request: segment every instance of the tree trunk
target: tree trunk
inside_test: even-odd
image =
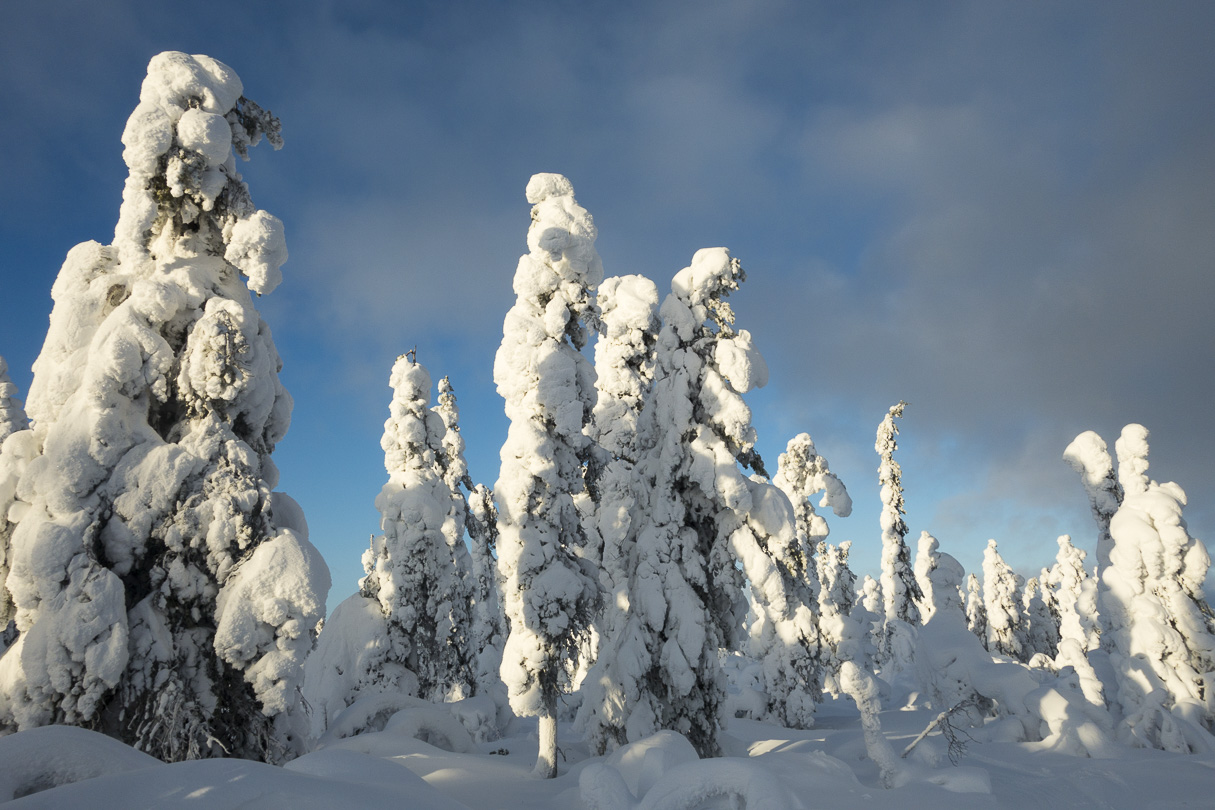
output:
[[[538,727],[539,747],[537,761],[532,774],[538,778],[550,779],[557,777],[557,732],[556,699],[545,699],[544,707],[538,718]]]

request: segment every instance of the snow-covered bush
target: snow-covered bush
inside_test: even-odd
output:
[[[515,713],[540,718],[541,744],[536,769],[539,775],[556,776],[556,713],[562,673],[587,631],[600,599],[596,574],[580,559],[585,536],[574,498],[584,491],[584,470],[591,446],[584,432],[595,402],[593,367],[580,352],[599,316],[591,295],[602,278],[602,266],[594,245],[596,231],[590,216],[574,199],[572,184],[560,174],[537,174],[528,183],[526,194],[533,206],[528,238],[529,253],[520,258],[514,280],[516,302],[505,318],[503,340],[495,358],[494,379],[511,423],[501,454],[501,474],[494,491],[499,511],[498,561],[509,628],[501,671]]]
[[[58,723],[95,727],[166,760],[224,754],[277,761],[301,750],[298,682],[329,585],[327,568],[312,546],[298,505],[272,491],[279,476],[269,455],[288,428],[292,401],[279,382],[280,357],[249,293],[270,293],[286,258],[281,222],[253,206],[233,160],[264,135],[278,147],[278,121],[243,96],[241,82],[228,67],[208,57],[169,52],[154,57],[123,136],[128,177],[113,246],[86,243],[71,250],[53,290],[54,312],[29,395],[35,453],[17,484],[21,517],[13,534],[9,582],[21,636],[0,661],[0,722],[11,729]]]

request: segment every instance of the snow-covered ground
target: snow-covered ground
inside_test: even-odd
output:
[[[883,789],[876,765],[868,759],[857,712],[848,701],[820,706],[816,729],[796,732],[752,720],[732,719],[723,738],[726,757],[700,761],[684,739],[667,731],[603,757],[590,757],[572,729],[562,725],[560,776],[550,781],[531,777],[537,749],[534,720],[517,720],[503,738],[469,746],[467,739],[450,740],[431,723],[406,722],[411,710],[388,721],[387,728],[332,741],[282,767],[228,758],[163,764],[112,739],[74,727],[49,726],[0,738],[0,801],[19,795],[12,808],[316,808],[394,808],[398,810],[551,810],[653,808],[899,808],[903,810],[982,810],[986,808],[1210,808],[1215,800],[1215,757],[1122,748],[1110,759],[1079,758],[1057,753],[1041,743],[969,742],[957,765],[950,764],[941,736],[932,734],[904,761],[897,788]],[[885,711],[881,716],[884,735],[899,752],[930,722],[933,711]]]

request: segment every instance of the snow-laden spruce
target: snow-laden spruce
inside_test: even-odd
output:
[[[278,380],[280,362],[268,328],[255,310],[250,293],[266,294],[277,284],[286,253],[281,222],[253,206],[234,161],[263,136],[279,147],[278,121],[242,95],[242,85],[230,68],[210,58],[170,52],[154,57],[122,139],[129,174],[113,245],[85,243],[71,250],[51,293],[56,305],[28,398],[36,456],[27,463],[17,489],[22,515],[12,536],[10,587],[21,637],[0,661],[0,721],[11,730],[58,722],[102,729],[166,760],[225,754],[277,761],[300,749],[298,682],[329,585],[327,568],[308,540],[304,517],[293,500],[272,491],[279,476],[269,455],[288,428],[292,401]]]
[[[655,348],[659,327],[659,294],[651,280],[636,275],[608,278],[599,286],[598,301],[601,312],[600,336],[595,347],[597,399],[589,432],[603,452],[594,479],[599,501],[590,522],[600,562],[599,578],[604,594],[602,611],[595,624],[599,635],[598,656],[581,686],[582,697],[577,720],[592,750],[600,753],[628,742],[628,705],[633,699],[622,687],[635,679],[636,663],[647,656],[642,614],[634,607],[634,593],[655,587],[648,568],[638,566],[637,533],[649,500],[651,486],[638,462],[653,445],[653,435],[639,436],[639,422],[650,393],[655,371]]]
[[[1037,655],[1042,655],[1053,661],[1058,652],[1059,634],[1059,618],[1048,601],[1050,594],[1041,586],[1039,578],[1032,577],[1025,582],[1021,597],[1022,621],[1025,644],[1022,657],[1029,662]]]
[[[772,533],[763,551],[774,561],[782,579],[780,592],[767,596],[752,583],[753,593],[757,594],[756,619],[751,627],[751,653],[761,664],[767,701],[765,716],[792,728],[810,728],[816,703],[823,689],[824,659],[831,655],[821,637],[819,617],[820,586],[815,551],[830,533],[825,519],[815,511],[811,500],[821,493],[819,508],[831,508],[837,517],[850,516],[853,503],[842,482],[830,470],[826,459],[819,455],[810,436],[804,432],[790,440],[778,460],[778,471],[772,483],[791,501],[794,520],[792,542],[771,542],[782,539],[780,533]]]
[[[1114,470],[1114,464],[1104,440],[1093,431],[1085,431],[1077,436],[1064,451],[1063,458],[1080,476],[1090,503],[1090,508],[1098,525],[1097,562],[1098,577],[1110,563],[1109,555],[1112,545],[1109,525],[1123,498],[1123,491]]]
[[[987,647],[991,652],[1021,660],[1025,658],[1024,630],[1020,602],[1022,587],[1021,579],[1003,559],[994,539],[990,539],[984,552],[982,567],[983,575],[983,595],[987,624]]]
[[[893,674],[912,665],[915,645],[914,638],[915,627],[921,622],[918,604],[923,598],[916,580],[906,539],[908,528],[903,518],[905,514],[900,465],[894,458],[899,430],[894,420],[903,416],[906,403],[901,401],[890,408],[876,431],[875,450],[880,456],[879,474],[880,494],[883,507],[880,518],[882,535],[881,579],[885,621],[879,645],[883,668],[890,667]]]
[[[1053,601],[1059,613],[1059,633],[1058,650],[1054,663],[1057,670],[1070,665],[1077,673],[1086,698],[1095,705],[1105,706],[1104,687],[1088,657],[1099,648],[1101,635],[1097,609],[1097,580],[1090,576],[1085,566],[1086,552],[1073,546],[1069,535],[1061,535],[1057,541],[1059,548],[1055,562],[1043,582],[1053,593]]]
[[[1148,478],[1148,431],[1139,424],[1126,425],[1115,445],[1118,461],[1118,479],[1124,499],[1108,525],[1112,542],[1109,565],[1101,574],[1100,609],[1107,630],[1102,643],[1107,643],[1117,682],[1115,701],[1121,715],[1123,737],[1138,745],[1178,751],[1215,751],[1215,740],[1208,733],[1215,725],[1215,620],[1203,596],[1203,584],[1211,562],[1204,544],[1190,536],[1181,513],[1187,498],[1177,483],[1158,483]]]
[[[12,598],[5,583],[8,575],[12,532],[19,514],[10,514],[10,510],[16,501],[16,490],[21,474],[33,453],[33,442],[23,404],[17,396],[17,388],[8,377],[6,360],[0,355],[0,654],[16,639],[15,610]],[[15,433],[20,435],[8,441]]]
[[[602,265],[594,246],[596,231],[589,213],[575,201],[571,183],[559,174],[537,174],[530,179],[525,194],[533,206],[527,240],[529,253],[520,258],[514,278],[516,301],[504,320],[503,339],[495,359],[494,379],[510,422],[507,439],[501,450],[501,473],[493,491],[499,507],[498,561],[509,628],[501,669],[512,709],[519,715],[539,717],[541,743],[535,772],[548,778],[556,775],[556,713],[563,667],[575,656],[600,601],[596,573],[579,557],[586,540],[574,498],[584,492],[584,472],[591,446],[584,432],[595,403],[595,372],[581,352],[599,315],[591,295],[602,278]]]
[[[820,541],[816,550],[816,569],[820,585],[818,607],[818,618],[820,645],[820,660],[823,670],[823,689],[837,698],[841,693],[840,670],[844,661],[851,661],[863,669],[870,671],[874,668],[877,651],[870,628],[871,616],[862,609],[853,608],[856,601],[856,576],[849,566],[848,561],[852,541],[845,541],[835,546]]]
[[[986,650],[988,646],[988,627],[987,614],[980,581],[976,573],[971,573],[966,576],[965,593],[965,607],[968,630],[979,638]]]
[[[377,601],[386,620],[388,636],[387,659],[406,667],[416,679],[418,697],[432,701],[459,700],[471,695],[474,661],[467,634],[471,628],[471,562],[464,542],[465,504],[458,490],[453,490],[466,473],[461,450],[439,411],[430,409],[432,382],[428,371],[410,355],[401,355],[392,368],[390,383],[393,394],[381,444],[389,477],[376,499],[383,535],[374,538],[362,561],[366,575],[359,583],[362,596]],[[449,401],[446,406],[450,413],[455,404]]]

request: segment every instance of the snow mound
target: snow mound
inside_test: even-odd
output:
[[[100,776],[164,766],[162,762],[105,735],[73,726],[43,726],[0,738],[0,802],[22,797],[60,786]]]

